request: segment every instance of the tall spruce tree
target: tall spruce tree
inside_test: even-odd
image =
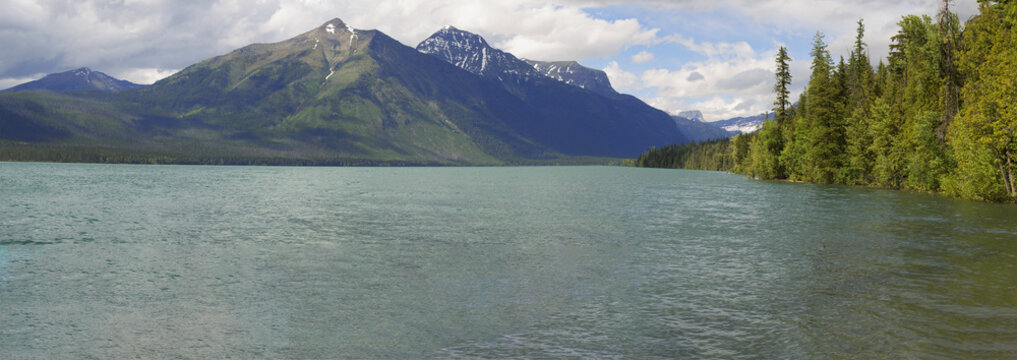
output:
[[[792,77],[790,71],[790,63],[791,59],[788,54],[786,47],[781,46],[778,51],[776,59],[776,70],[775,74],[776,78],[774,89],[776,96],[773,109],[775,120],[778,125],[785,126],[790,122],[790,113],[792,105],[790,101],[790,92],[789,88],[792,81]]]
[[[863,20],[859,19],[857,23],[856,37],[854,45],[848,60],[848,75],[850,83],[850,98],[852,107],[859,108],[867,108],[869,100],[869,87],[873,76],[873,72],[866,49],[867,45],[864,41],[865,28]]]
[[[865,184],[873,182],[872,170],[875,157],[870,148],[873,140],[868,129],[871,127],[870,114],[870,104],[875,92],[872,88],[874,74],[866,51],[867,47],[864,41],[865,28],[863,20],[859,19],[857,23],[856,39],[848,61],[849,100],[847,112],[851,113],[847,120],[845,136],[847,137],[847,160],[843,182],[851,184]]]
[[[958,16],[950,11],[951,0],[942,0],[941,7],[937,17],[937,23],[941,42],[941,72],[943,76],[943,83],[941,94],[943,111],[941,120],[936,132],[937,138],[942,142],[946,142],[947,130],[960,109],[960,90],[962,85],[960,81],[960,75],[957,68],[955,59],[956,45],[960,40],[959,21]]]
[[[818,183],[834,183],[841,165],[845,141],[840,123],[842,106],[841,91],[833,72],[833,64],[822,33],[816,33],[811,54],[813,58],[811,75],[808,90],[809,105],[805,122],[809,129],[805,146],[805,156],[802,163],[802,177],[806,180]]]

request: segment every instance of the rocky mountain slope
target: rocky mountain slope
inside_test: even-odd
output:
[[[593,69],[581,65],[577,62],[573,61],[566,61],[550,62],[546,61],[524,60],[529,64],[535,68],[538,72],[550,78],[606,96],[611,97],[619,95],[611,85],[605,71]]]

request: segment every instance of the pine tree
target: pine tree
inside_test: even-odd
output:
[[[953,0],[942,0],[942,5],[937,17],[937,23],[941,40],[941,63],[943,78],[943,83],[941,94],[943,111],[941,120],[936,132],[937,137],[941,142],[945,142],[947,136],[946,132],[959,110],[960,106],[960,93],[961,83],[955,59],[955,52],[956,44],[960,41],[959,20],[956,14],[950,12],[950,4]]]
[[[863,40],[865,31],[863,20],[859,19],[857,23],[858,27],[856,31],[856,36],[855,43],[848,61],[848,75],[850,83],[850,92],[851,106],[855,108],[861,108],[867,111],[870,93],[869,88],[873,75],[873,71],[866,50],[867,46]]]
[[[791,59],[788,54],[786,47],[781,46],[778,51],[776,59],[776,80],[774,90],[776,97],[773,110],[776,123],[783,127],[789,126],[791,106],[790,99],[790,92],[789,88],[792,81],[792,77],[790,71],[790,63]]]
[[[999,192],[1017,202],[1017,80],[1015,76],[1017,70],[1017,22],[1017,3],[1010,1],[1000,2],[981,0],[980,5],[980,16],[972,20],[965,34],[964,47],[959,60],[966,79],[962,92],[964,105],[953,127],[957,144],[954,149],[960,168],[954,179],[958,184],[956,192],[973,197],[998,200]],[[997,172],[990,179],[985,168],[994,168]]]
[[[808,90],[809,108],[805,115],[808,128],[808,141],[805,145],[805,156],[802,162],[802,172],[803,178],[812,182],[823,183],[832,183],[836,180],[844,150],[844,140],[843,132],[840,126],[840,114],[842,106],[841,91],[832,69],[832,63],[822,33],[816,33],[811,54],[813,58],[812,69]]]

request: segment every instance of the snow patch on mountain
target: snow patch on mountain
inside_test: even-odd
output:
[[[773,114],[764,113],[758,115],[746,117],[738,117],[730,119],[712,122],[712,124],[722,127],[726,130],[742,133],[750,133],[759,130],[766,119],[773,119]]]
[[[607,75],[603,71],[585,67],[574,61],[566,61],[550,62],[521,59],[490,46],[481,36],[450,26],[446,26],[419,44],[416,49],[423,53],[436,56],[456,66],[471,72],[500,82],[525,81],[545,77],[608,97],[619,96],[611,85]]]
[[[618,94],[613,88],[607,76],[603,71],[589,68],[581,65],[577,62],[573,61],[551,62],[528,60],[524,60],[529,64],[538,72],[550,78],[607,96],[613,96]]]
[[[485,77],[504,80],[506,76],[512,77],[527,78],[539,75],[533,68],[513,55],[491,47],[484,38],[476,34],[460,30],[452,26],[446,26],[419,44],[416,49],[420,52],[438,57],[460,68]]]
[[[733,132],[742,133],[751,133],[756,131],[761,128],[761,124],[757,125],[731,125],[723,127],[725,130]]]

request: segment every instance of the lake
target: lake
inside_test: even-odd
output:
[[[0,358],[662,358],[966,358],[1017,358],[1017,207],[961,201],[940,196],[873,189],[751,181],[726,173],[608,167],[334,168],[166,166],[0,163]]]

